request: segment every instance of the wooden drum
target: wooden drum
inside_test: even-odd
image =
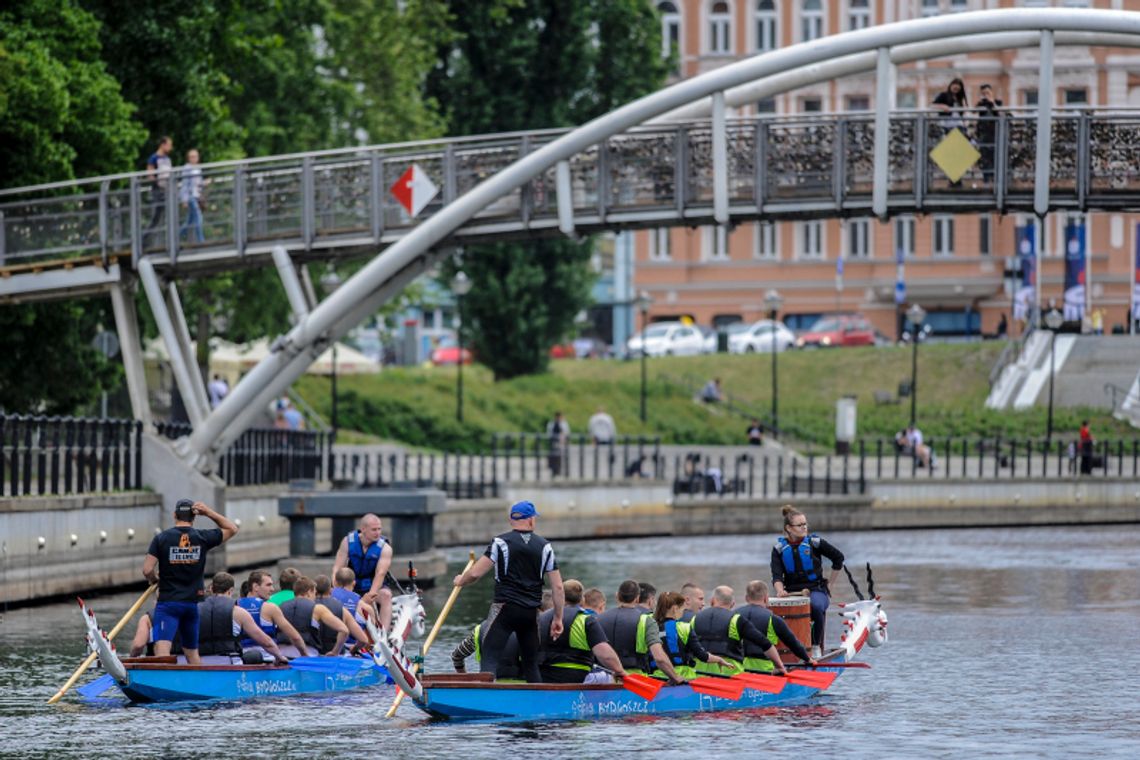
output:
[[[784,619],[788,626],[804,648],[810,651],[811,641],[810,597],[794,595],[786,597],[769,597],[768,609],[774,614]],[[777,646],[782,660],[786,662],[799,662],[798,658],[781,642]]]

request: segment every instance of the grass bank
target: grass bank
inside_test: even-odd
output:
[[[493,432],[540,431],[556,409],[564,412],[573,432],[584,432],[588,418],[601,405],[614,417],[620,435],[661,435],[665,442],[683,444],[743,444],[747,420],[725,410],[695,402],[679,380],[698,385],[713,377],[721,377],[723,389],[742,407],[766,416],[771,408],[771,355],[715,355],[648,359],[647,423],[639,421],[640,369],[639,361],[556,361],[548,374],[494,383],[489,372],[478,366],[464,368],[464,424],[456,422],[456,368],[388,368],[378,375],[340,377],[338,412],[341,428],[426,448],[473,451],[484,447]],[[911,378],[911,352],[906,346],[781,353],[778,358],[780,424],[827,448],[834,442],[836,400],[845,395],[855,396],[858,403],[857,432],[860,438],[891,437],[909,421],[910,403],[876,404],[875,391],[896,392],[899,382]],[[918,363],[918,424],[927,437],[962,436],[1045,437],[1046,408],[999,413],[983,407],[989,390],[988,375],[1001,350],[1000,342],[939,344],[920,347]],[[1088,417],[1098,438],[1132,437],[1135,431],[1101,410],[1055,409],[1054,428],[1062,437],[1074,436],[1082,416]],[[330,410],[329,380],[306,376],[297,389],[327,420]]]

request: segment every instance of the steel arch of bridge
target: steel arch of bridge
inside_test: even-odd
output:
[[[301,300],[290,297],[299,318],[296,326],[273,342],[273,353],[258,364],[217,408],[203,417],[190,436],[178,442],[180,453],[203,470],[209,469],[211,460],[252,424],[265,407],[303,373],[328,343],[353,328],[444,254],[434,248],[483,208],[554,166],[559,188],[569,188],[570,157],[610,137],[668,115],[711,110],[714,177],[714,217],[720,224],[728,221],[726,105],[766,97],[822,79],[829,79],[875,68],[876,81],[874,213],[886,214],[889,106],[894,63],[906,58],[891,51],[915,45],[913,54],[928,57],[985,48],[985,36],[1003,37],[997,48],[1025,44],[1034,36],[1041,50],[1040,90],[1052,92],[1052,52],[1059,33],[1084,44],[1135,46],[1140,34],[1140,13],[1082,9],[1004,9],[904,21],[820,39],[746,59],[671,86],[623,106],[576,129],[515,162],[443,208],[376,257],[324,301],[309,310]],[[1052,98],[1041,98],[1037,115],[1035,212],[1043,215],[1048,209]],[[559,192],[559,223],[564,233],[574,231],[569,193]],[[157,285],[152,265],[144,258],[139,265],[139,274],[152,291]]]

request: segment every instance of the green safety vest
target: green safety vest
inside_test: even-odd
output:
[[[582,657],[583,661],[587,656],[592,663],[592,651],[589,645],[586,630],[586,623],[587,613],[579,611],[570,626],[569,635],[569,646],[571,650],[577,650],[587,653]],[[551,667],[555,667],[588,671],[592,670],[592,664],[584,664],[586,662],[566,660],[566,661],[549,663]],[[644,626],[642,625],[641,633],[644,640]]]
[[[706,674],[724,675],[727,671],[721,666],[715,664],[702,662],[697,661],[694,666],[697,673]],[[728,628],[728,641],[742,642],[739,632],[739,625],[740,614],[734,614],[730,620]],[[723,655],[719,655],[731,665],[733,672],[742,672],[744,668],[740,661],[734,658]]]
[[[481,649],[480,636],[481,624],[477,624],[473,629],[474,639],[474,656],[477,663],[481,663]]]
[[[775,667],[772,661],[766,657],[745,657],[743,663],[744,670],[763,672],[773,672]],[[767,628],[766,637],[773,646],[778,646],[779,639],[775,632],[772,618],[770,616]]]

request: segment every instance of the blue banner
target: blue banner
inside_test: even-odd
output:
[[[1132,311],[1133,320],[1140,319],[1140,224],[1138,224],[1136,229],[1135,238],[1135,247],[1133,281],[1134,281]]]
[[[1081,321],[1085,312],[1086,288],[1086,231],[1083,223],[1071,222],[1065,227],[1065,239],[1066,243],[1065,254],[1064,304],[1063,311],[1065,321]]]
[[[1036,276],[1036,252],[1035,225],[1031,223],[1015,229],[1017,255],[1019,259],[1021,271],[1021,283],[1015,294],[1014,309],[1014,318],[1023,321],[1028,321],[1031,311],[1031,304],[1035,302]]]

